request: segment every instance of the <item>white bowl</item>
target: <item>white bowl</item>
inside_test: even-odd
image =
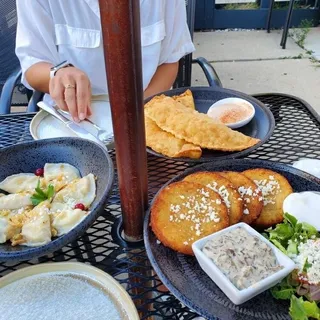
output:
[[[212,104],[207,113],[207,115],[211,108],[212,109],[218,107],[220,107],[227,104],[231,104],[242,105],[244,104],[252,110],[251,115],[246,118],[238,122],[225,124],[227,126],[232,129],[234,129],[242,127],[249,123],[253,118],[255,114],[255,109],[253,105],[249,102],[246,100],[239,98],[226,98],[218,101],[213,104]]]
[[[193,251],[201,267],[216,284],[234,304],[238,305],[245,302],[266,290],[274,286],[278,283],[295,269],[295,263],[278,249],[258,232],[248,225],[244,223],[239,223],[234,225],[194,242],[192,246]],[[252,235],[257,237],[271,247],[276,256],[278,263],[284,268],[264,279],[245,289],[241,290],[237,289],[231,282],[214,263],[214,262],[203,253],[202,250],[207,241],[212,239],[220,235],[228,232],[239,227],[243,228]]]

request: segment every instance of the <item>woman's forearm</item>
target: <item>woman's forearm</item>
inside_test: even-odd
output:
[[[45,62],[40,62],[33,65],[26,71],[25,76],[27,81],[31,87],[38,91],[46,93],[49,93],[50,71],[52,64]]]
[[[177,76],[179,64],[178,62],[175,63],[163,64],[158,67],[156,72],[150,82],[144,93],[144,99],[163,91],[169,90],[172,86]],[[40,62],[35,64],[28,69],[25,74],[26,79],[30,86],[36,90],[46,93],[49,93],[50,71],[52,64],[45,62]]]
[[[144,93],[144,98],[147,98],[163,91],[169,90],[172,86],[177,76],[179,64],[179,62],[175,62],[177,63],[163,64],[158,67],[156,72],[150,82]]]

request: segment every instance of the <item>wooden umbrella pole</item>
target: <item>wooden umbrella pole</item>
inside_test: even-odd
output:
[[[99,0],[103,38],[103,42],[109,95],[111,107],[115,144],[118,175],[125,238],[129,241],[137,241],[142,239],[143,221],[144,213],[148,202],[147,195],[147,163],[144,122],[143,97],[141,50],[140,7],[140,1],[134,0]]]

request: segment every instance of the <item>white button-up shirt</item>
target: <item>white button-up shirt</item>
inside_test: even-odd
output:
[[[47,62],[56,65],[66,60],[87,74],[91,82],[93,95],[107,94],[107,88],[103,50],[99,6],[98,0],[17,0],[18,21],[16,45],[16,53],[20,61],[23,73],[32,65],[39,62]],[[185,0],[140,0],[141,22],[142,59],[143,71],[143,88],[146,89],[156,71],[158,66],[164,63],[172,63],[176,62],[185,55],[194,51],[186,20]],[[23,83],[30,88],[23,75]]]

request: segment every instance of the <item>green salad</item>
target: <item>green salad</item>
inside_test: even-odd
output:
[[[279,299],[290,300],[290,307],[289,312],[292,319],[297,320],[320,319],[320,309],[318,305],[320,302],[320,235],[314,227],[304,222],[300,223],[296,218],[286,213],[284,216],[284,222],[266,230],[264,236],[268,239],[285,254],[295,261],[297,268],[280,283],[270,290],[274,298]]]

